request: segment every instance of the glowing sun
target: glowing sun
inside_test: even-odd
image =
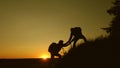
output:
[[[43,55],[41,56],[40,57],[40,58],[45,59],[49,58],[49,56],[47,55]]]

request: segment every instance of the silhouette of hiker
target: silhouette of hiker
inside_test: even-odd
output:
[[[54,42],[51,44],[50,45],[48,49],[48,51],[49,51],[51,55],[51,58],[53,61],[54,57],[55,56],[59,56],[57,57],[61,58],[61,54],[60,56],[59,52],[63,46],[64,47],[68,45],[63,44],[63,40],[60,40],[58,43],[58,44]]]
[[[83,35],[80,27],[74,27],[76,28],[71,28],[71,33],[69,39],[65,44],[69,44],[74,41],[73,46],[74,49],[76,46],[76,42],[80,39],[84,39],[85,43],[87,41],[84,35]]]

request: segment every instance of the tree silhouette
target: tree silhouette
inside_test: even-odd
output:
[[[113,19],[110,24],[110,27],[104,28],[103,29],[108,33],[110,33],[109,37],[115,38],[116,40],[116,38],[119,39],[120,38],[119,34],[120,36],[120,0],[115,0],[115,2],[113,2],[113,7],[111,7],[108,11],[107,9],[107,13],[110,13],[108,14],[113,15]]]

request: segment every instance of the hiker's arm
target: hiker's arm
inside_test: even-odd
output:
[[[71,44],[72,43],[66,43],[62,45],[64,46],[62,47],[65,47]]]
[[[87,42],[86,38],[83,34],[83,38],[85,42]]]
[[[67,45],[71,43],[72,42],[70,42],[72,38],[72,33],[71,33],[69,38],[67,42],[64,44]]]

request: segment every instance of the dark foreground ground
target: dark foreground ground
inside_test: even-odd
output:
[[[0,68],[50,68],[49,64],[50,60],[51,59],[45,59],[47,60],[43,59],[0,59]]]

